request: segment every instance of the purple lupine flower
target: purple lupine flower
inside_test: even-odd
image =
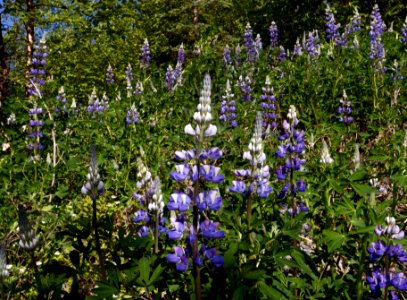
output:
[[[305,160],[301,158],[305,148],[304,131],[300,131],[295,128],[299,122],[297,115],[296,108],[291,105],[287,117],[289,121],[288,123],[285,119],[282,124],[282,128],[281,133],[278,138],[282,143],[276,152],[277,157],[282,158],[288,157],[287,158],[284,164],[277,167],[276,172],[277,179],[284,180],[284,185],[278,194],[278,199],[283,199],[287,197],[290,192],[293,197],[297,197],[298,192],[305,192],[306,188],[306,183],[300,178],[295,184],[293,181],[293,173],[302,169],[302,165],[305,164]],[[282,211],[287,212],[291,217],[297,215],[301,212],[306,212],[308,209],[303,201],[298,204],[294,201],[291,202],[291,207],[288,207],[284,204]],[[290,178],[290,182],[286,181]]]
[[[141,69],[146,70],[150,67],[151,56],[149,44],[147,39],[145,39],[143,44],[141,48],[141,54],[140,65]]]
[[[41,139],[43,138],[43,134],[40,127],[43,127],[44,123],[40,118],[43,113],[43,109],[38,107],[29,110],[29,114],[30,118],[29,123],[29,132],[27,136],[29,140],[27,147],[28,151],[34,151],[34,154],[30,157],[30,161],[37,161],[41,159],[37,151],[42,151],[43,147],[41,143]]]
[[[406,273],[400,272],[398,273],[396,273],[391,280],[391,285],[395,287],[398,290],[403,291],[407,290],[407,278],[405,274]]]
[[[274,94],[274,90],[271,86],[270,79],[268,75],[266,78],[265,85],[262,89],[262,94],[259,98],[263,101],[259,104],[263,111],[262,116],[263,114],[263,120],[262,124],[264,129],[271,128],[269,129],[274,130],[278,127],[276,122],[277,116],[276,111],[278,111],[278,104],[276,100],[276,96]]]
[[[167,69],[166,75],[165,78],[165,87],[166,87],[168,91],[173,92],[177,78],[173,69],[171,65],[169,65]]]
[[[226,45],[223,51],[223,62],[225,67],[228,68],[231,66],[232,62],[231,55],[231,51],[228,45]]]
[[[214,222],[210,220],[205,220],[200,224],[200,228],[202,232],[202,236],[206,238],[213,239],[223,238],[225,235],[224,231],[222,230],[218,230],[218,228],[220,224],[219,222]]]
[[[54,110],[55,113],[59,116],[65,115],[68,114],[68,109],[66,103],[67,101],[66,96],[63,85],[58,91],[58,95],[56,97],[56,106]]]
[[[129,99],[133,93],[132,82],[134,80],[132,68],[131,64],[129,63],[127,66],[125,73],[126,84],[127,96]]]
[[[237,178],[229,188],[231,192],[239,193],[244,195],[255,194],[261,198],[267,198],[272,189],[269,183],[268,179],[270,175],[268,166],[264,164],[265,162],[266,156],[263,150],[262,129],[262,116],[261,112],[257,112],[254,132],[248,147],[248,151],[244,152],[243,159],[250,161],[250,169],[244,170],[235,170],[234,173]]]
[[[371,272],[370,276],[367,277],[366,280],[369,285],[371,291],[376,291],[386,287],[387,282],[386,277],[379,268],[376,268],[375,270]]]
[[[28,89],[28,95],[41,98],[43,97],[43,93],[42,88],[45,84],[45,80],[44,80],[46,73],[44,69],[46,64],[46,60],[48,56],[46,49],[45,33],[40,40],[39,45],[35,46],[35,49],[33,53],[33,57],[31,61],[31,64],[29,72]]]
[[[242,94],[241,98],[242,102],[248,101],[248,102],[252,101],[251,96],[251,90],[252,92],[251,85],[251,79],[247,75],[244,80],[242,75],[239,76],[238,83],[239,87]]]
[[[394,60],[393,65],[393,67],[388,68],[387,71],[390,72],[390,78],[392,78],[394,82],[398,81],[401,81],[405,79],[405,76],[401,74],[401,67],[398,63],[397,60]]]
[[[281,62],[287,59],[287,54],[285,48],[282,46],[278,47],[280,48],[279,56],[278,57],[278,61]]]
[[[357,9],[355,7],[355,10],[354,15],[353,15],[349,25],[349,31],[348,29],[347,33],[350,34],[354,32],[362,30],[361,29],[361,18],[360,14],[359,14]]]
[[[353,122],[353,117],[351,116],[352,112],[351,101],[348,100],[347,95],[345,90],[344,89],[342,98],[340,100],[341,105],[340,106],[337,111],[339,115],[339,122],[343,122],[346,124]]]
[[[407,16],[403,24],[403,26],[401,32],[401,40],[403,44],[406,44],[407,42]]]
[[[228,78],[226,85],[226,93],[222,98],[221,106],[220,111],[220,115],[219,119],[224,122],[228,122],[226,123],[233,128],[237,127],[237,123],[236,118],[237,118],[236,109],[236,103],[234,99],[234,94],[232,94],[229,80]]]
[[[179,62],[181,66],[184,64],[185,60],[185,53],[183,44],[181,44],[178,50],[177,62]]]
[[[303,49],[299,41],[299,39],[298,37],[294,46],[293,52],[293,56],[302,56],[303,54]]]
[[[140,122],[139,115],[139,114],[136,107],[134,103],[133,103],[131,107],[128,111],[126,115],[126,123],[129,124],[138,124]]]
[[[271,48],[277,47],[278,45],[278,29],[276,24],[273,20],[269,28],[270,40],[270,44]]]
[[[114,81],[114,74],[112,66],[109,63],[106,73],[106,81],[109,85],[110,84],[114,83],[115,79]]]
[[[316,30],[313,31],[308,33],[308,37],[305,41],[303,47],[309,54],[311,57],[315,57],[319,55],[320,51],[320,45],[316,43],[319,41],[318,31]]]
[[[92,117],[96,117],[98,115],[100,116],[107,107],[106,106],[103,100],[101,101],[99,101],[99,99],[96,93],[96,89],[94,86],[94,88],[90,96],[89,95],[89,100],[88,105],[86,109],[92,116]]]
[[[250,63],[254,63],[256,59],[256,50],[254,44],[252,29],[251,28],[250,23],[247,23],[244,34],[244,44],[246,52],[246,61]]]
[[[333,40],[335,40],[339,38],[339,32],[340,24],[336,23],[334,15],[331,8],[329,4],[327,2],[327,7],[325,11],[325,16],[326,22],[325,27],[326,25],[326,30],[327,38]]]
[[[384,242],[380,240],[376,243],[377,242],[372,242],[371,244],[371,248],[367,248],[367,250],[369,253],[369,257],[371,261],[375,261],[376,262],[380,260],[386,253],[388,249],[388,248]]]
[[[382,40],[382,36],[386,28],[386,26],[382,20],[378,5],[376,3],[372,10],[369,36],[370,34],[370,51],[369,58],[374,60],[374,67],[376,72],[384,72],[384,66],[383,66],[385,54],[384,46]]]
[[[203,149],[198,152],[194,149],[190,150],[179,150],[175,152],[175,158],[182,163],[175,166],[175,171],[170,172],[170,178],[178,182],[182,182],[184,187],[187,186],[185,192],[177,190],[172,193],[169,199],[167,206],[169,210],[181,212],[176,218],[172,218],[173,228],[167,231],[168,237],[173,240],[180,240],[185,236],[183,232],[190,232],[185,238],[187,245],[186,251],[179,247],[174,247],[175,254],[169,254],[167,258],[169,262],[176,263],[178,271],[185,271],[188,266],[188,258],[190,255],[195,266],[202,266],[204,262],[202,254],[216,267],[223,266],[223,258],[212,250],[206,249],[205,245],[201,243],[201,252],[197,251],[199,248],[198,244],[202,237],[208,239],[224,238],[224,231],[218,229],[220,223],[207,220],[208,211],[218,211],[222,204],[222,198],[217,189],[204,190],[207,183],[216,184],[220,183],[224,180],[224,176],[220,172],[220,168],[208,163],[218,160],[222,156],[222,152],[218,147],[208,148]],[[199,103],[193,117],[194,123],[186,125],[184,129],[185,133],[194,137],[196,143],[201,146],[196,148],[202,148],[207,145],[207,138],[216,134],[217,130],[216,126],[210,123],[213,119],[211,111],[211,81],[209,75],[205,75]],[[192,212],[192,220],[188,219],[191,215],[190,210],[191,206],[199,209]],[[210,251],[206,255],[204,251]],[[205,221],[201,221],[203,217]]]
[[[185,251],[183,248],[176,246],[173,247],[174,251],[174,254],[168,254],[167,257],[168,262],[177,264],[176,265],[176,267],[177,271],[182,272],[186,271],[188,267],[188,260],[186,256]]]

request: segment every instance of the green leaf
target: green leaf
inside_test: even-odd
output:
[[[357,183],[356,182],[352,182],[350,183],[352,187],[357,194],[362,197],[367,196],[371,193],[376,191],[371,187],[369,185]]]
[[[251,271],[245,274],[244,278],[250,280],[257,280],[261,278],[262,279],[264,278],[265,272],[264,270],[254,270],[256,271]]]
[[[152,274],[149,280],[148,285],[151,285],[160,278],[161,273],[166,269],[164,268],[160,265],[158,265]]]
[[[119,290],[115,287],[105,283],[101,282],[97,282],[96,285],[97,287],[91,291],[97,295],[95,296],[90,296],[86,297],[87,300],[90,299],[101,299],[105,298],[110,297],[114,294],[118,294],[119,292]]]
[[[351,175],[349,176],[348,180],[351,181],[358,181],[366,179],[370,176],[369,175],[364,169],[359,169]]]
[[[318,278],[316,276],[310,267],[306,264],[304,254],[301,252],[295,249],[294,249],[291,254],[291,255],[298,265],[299,269],[303,272],[308,275],[312,278],[314,279]]]
[[[328,252],[331,253],[336,249],[342,246],[342,245],[347,239],[346,235],[330,230],[324,230],[323,233],[324,236],[327,244],[328,246]]]
[[[258,287],[260,291],[263,295],[269,299],[274,300],[272,299],[278,300],[287,299],[286,297],[277,290],[272,287],[268,286],[265,282],[262,281],[258,283]]]
[[[140,280],[142,283],[142,284],[146,285],[148,282],[150,271],[150,263],[148,258],[144,257],[140,259],[138,263],[140,274]]]
[[[232,300],[244,300],[245,298],[245,292],[246,290],[244,286],[242,285],[240,285],[234,292],[232,298]]]

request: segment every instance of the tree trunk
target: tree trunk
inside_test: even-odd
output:
[[[28,18],[25,28],[26,26],[26,38],[27,36],[26,43],[26,94],[28,97],[28,92],[29,84],[28,86],[29,74],[29,69],[31,65],[34,45],[34,12],[35,8],[34,4],[34,0],[26,0],[27,8],[27,14]]]
[[[2,15],[0,12],[0,67],[1,71],[0,76],[0,111],[7,93],[8,85],[8,80],[9,70],[6,61],[6,54],[3,36],[2,31]]]

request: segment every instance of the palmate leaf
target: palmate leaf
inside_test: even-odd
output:
[[[119,293],[119,290],[115,287],[103,282],[97,282],[97,287],[91,291],[97,295],[95,296],[90,296],[86,297],[86,300],[90,300],[103,299]]]
[[[335,250],[342,246],[348,239],[348,237],[344,234],[339,233],[331,230],[324,230],[323,232],[324,240],[328,247],[328,252],[331,253]]]

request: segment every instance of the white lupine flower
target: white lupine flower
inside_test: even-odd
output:
[[[330,164],[334,162],[334,161],[331,157],[329,151],[328,145],[326,143],[324,139],[322,142],[323,144],[321,157],[320,162],[326,164]]]

